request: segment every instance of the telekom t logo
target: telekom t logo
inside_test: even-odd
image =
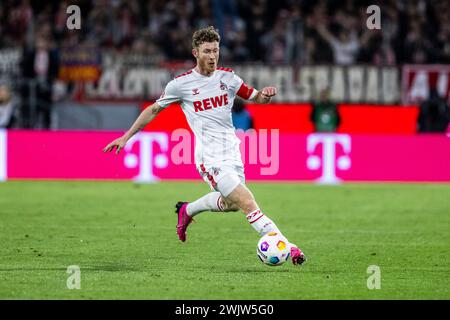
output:
[[[153,147],[154,143],[158,144],[162,152],[168,152],[168,135],[165,133],[157,133],[153,132],[149,133],[145,132],[141,132],[132,137],[128,142],[124,149],[125,153],[124,164],[127,168],[135,168],[139,166],[139,174],[133,178],[138,182],[152,182],[159,179],[153,174],[153,165],[157,168],[166,168],[168,165],[168,159],[166,155],[162,153],[158,154],[154,154]],[[132,148],[135,143],[139,143],[139,156],[131,152]]]
[[[351,149],[351,139],[349,135],[343,134],[310,134],[307,138],[307,151],[308,155],[307,160],[307,168],[311,170],[317,170],[322,166],[322,175],[316,182],[327,184],[335,184],[341,181],[336,175],[336,168],[343,170],[348,170],[351,166],[351,160],[349,156]],[[314,154],[316,147],[322,143],[322,158]],[[345,154],[337,158],[336,155],[336,146],[341,145],[344,153]]]

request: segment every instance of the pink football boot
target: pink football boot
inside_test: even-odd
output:
[[[186,230],[189,224],[193,221],[192,217],[189,216],[186,209],[188,204],[188,202],[178,202],[176,205],[176,212],[178,216],[177,232],[179,239],[183,242],[187,241],[186,240]]]
[[[305,256],[302,251],[298,248],[294,246],[292,246],[290,250],[291,258],[294,265],[300,265],[306,261],[307,260]]]

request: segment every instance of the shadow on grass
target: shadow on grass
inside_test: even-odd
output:
[[[297,271],[290,268],[284,268],[267,266],[263,266],[260,268],[251,269],[247,268],[224,268],[216,269],[212,272],[217,273],[246,273],[250,274],[261,273],[267,274],[268,273],[287,273]]]
[[[111,264],[109,265],[100,265],[80,267],[80,271],[96,271],[117,272],[142,271],[142,269],[130,266],[118,265]],[[66,272],[68,267],[52,267],[54,268],[48,267],[16,267],[14,268],[0,268],[0,272],[28,271],[61,271]]]

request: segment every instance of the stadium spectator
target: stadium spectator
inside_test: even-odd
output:
[[[346,65],[353,64],[356,60],[357,55],[359,51],[360,45],[358,37],[355,30],[348,29],[344,27],[338,27],[338,36],[336,37],[330,32],[326,26],[322,24],[316,27],[319,34],[322,38],[326,40],[332,49],[333,53],[334,61],[337,64]]]
[[[236,129],[241,129],[245,131],[249,129],[253,129],[254,127],[253,123],[253,119],[251,115],[246,108],[245,105],[244,101],[242,99],[236,98],[232,110],[232,118],[233,124]]]
[[[243,27],[239,27],[237,31],[234,33],[233,37],[229,39],[229,43],[228,50],[229,51],[225,57],[225,61],[242,62],[251,61],[251,55],[250,51],[246,45],[247,39],[247,35],[246,31]]]
[[[395,65],[395,54],[392,48],[387,40],[383,37],[383,33],[380,31],[367,31],[361,38],[360,44],[361,46],[357,58],[358,62],[366,63],[374,65]]]
[[[223,46],[229,47],[229,43],[232,39],[233,35],[237,30],[239,17],[238,13],[237,2],[236,0],[210,0],[210,3],[216,27],[218,28],[221,37]]]
[[[14,115],[15,107],[15,102],[12,96],[10,89],[3,83],[0,87],[0,128],[11,128],[15,119]]]
[[[247,21],[248,37],[247,45],[251,54],[251,60],[260,62],[265,60],[265,49],[261,41],[262,38],[266,31],[266,25],[267,7],[264,0],[255,0],[241,4],[241,11],[246,18],[243,19]]]
[[[51,125],[52,99],[52,89],[53,83],[58,74],[58,60],[56,51],[50,47],[49,41],[45,38],[39,36],[36,40],[35,46],[30,49],[25,49],[23,55],[23,59],[21,63],[22,71],[22,75],[25,80],[22,90],[22,120],[26,128],[32,128],[36,126],[46,129],[49,129]]]
[[[330,100],[330,89],[325,89],[321,91],[320,96],[318,100],[312,104],[313,109],[310,118],[314,126],[316,132],[336,132],[337,129],[340,123],[340,116],[335,103]]]
[[[428,99],[423,102],[420,106],[420,110],[418,120],[418,131],[422,133],[428,132],[432,132],[436,133],[441,132],[446,132],[449,125],[450,117],[450,109],[448,101],[444,98],[440,96],[436,88],[432,88],[430,91],[430,95]]]
[[[25,43],[25,38],[33,20],[34,14],[29,0],[21,0],[18,5],[11,8],[8,16],[6,22],[6,33],[19,44]]]
[[[283,27],[281,23],[277,23],[276,27],[263,37],[262,41],[265,47],[266,55],[264,59],[268,63],[277,65],[278,64],[285,64],[288,62],[286,58],[286,42],[285,35]]]

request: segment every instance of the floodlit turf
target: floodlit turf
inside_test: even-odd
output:
[[[319,186],[308,184],[249,184],[263,210],[273,219],[289,240],[302,248],[309,260],[299,268],[287,263],[279,267],[269,267],[260,263],[255,253],[258,236],[241,213],[202,213],[189,229],[187,243],[180,243],[176,236],[174,206],[176,200],[193,200],[209,191],[205,183],[177,182],[142,185],[125,182],[17,182],[0,183],[0,299],[450,299],[450,185],[360,184],[337,186]],[[81,290],[67,290],[67,266],[79,265],[81,273]],[[368,269],[372,265],[379,266],[381,273],[381,289],[367,289]]]

